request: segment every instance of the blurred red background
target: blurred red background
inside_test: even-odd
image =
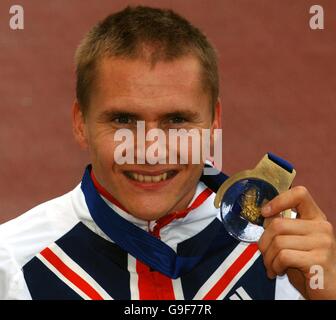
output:
[[[155,1],[65,0],[24,0],[17,2],[0,0],[0,147],[0,223],[9,220],[40,203],[69,191],[80,181],[84,167],[88,162],[87,154],[79,149],[72,136],[70,112],[75,86],[73,55],[79,41],[92,25],[107,15],[128,5],[142,4],[173,9],[186,17],[205,32],[219,52],[221,80],[221,97],[224,108],[223,115],[224,142],[223,159],[223,171],[229,174],[253,167],[268,150],[285,158],[294,164],[298,172],[295,184],[305,185],[311,192],[320,206],[336,226],[336,203],[333,186],[336,176],[335,126],[336,106],[336,1],[284,0],[170,0]],[[9,27],[9,7],[14,4],[22,4],[25,10],[25,30],[12,32]],[[313,31],[309,27],[309,7],[317,3],[323,6],[325,13],[325,29]]]

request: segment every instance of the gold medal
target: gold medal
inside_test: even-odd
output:
[[[218,208],[220,208],[222,221],[228,232],[237,239],[242,241],[251,242],[258,241],[263,231],[263,225],[264,219],[261,214],[261,208],[269,201],[279,194],[289,189],[296,174],[296,172],[290,164],[282,159],[268,152],[261,160],[254,169],[240,172],[227,179],[221,186],[217,192],[214,204]],[[291,217],[291,210],[287,210],[281,214],[285,217]]]

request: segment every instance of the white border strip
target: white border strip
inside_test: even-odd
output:
[[[130,276],[130,290],[131,300],[139,300],[139,291],[138,280],[139,282],[138,275],[136,269],[136,258],[134,257],[130,254],[128,254],[128,269]]]

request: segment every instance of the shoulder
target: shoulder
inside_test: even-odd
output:
[[[39,205],[18,217],[10,221],[0,225],[0,299],[29,299],[30,295],[25,283],[22,271],[22,267],[38,253],[46,247],[66,233],[76,225],[79,220],[74,209],[74,200],[81,194],[78,187],[70,192],[62,196],[46,202]]]
[[[26,263],[46,246],[57,239],[72,228],[78,221],[76,214],[73,208],[72,202],[73,194],[76,189],[64,195],[41,204],[18,217],[5,223],[0,226],[0,263],[6,258],[3,256],[10,256],[18,266],[22,267]]]

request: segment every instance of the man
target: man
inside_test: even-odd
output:
[[[296,299],[302,296],[307,299],[336,299],[336,247],[332,227],[304,187],[296,187],[276,197],[263,208],[264,217],[274,217],[284,210],[294,208],[298,211],[299,220],[275,218],[271,220],[258,245],[239,242],[227,233],[218,217],[218,210],[213,205],[216,189],[202,174],[204,164],[180,163],[119,163],[115,153],[120,143],[115,137],[119,129],[127,129],[135,134],[138,121],[144,121],[146,132],[158,128],[166,132],[172,129],[210,129],[212,133],[220,127],[221,107],[218,97],[218,77],[215,51],[201,32],[184,19],[171,11],[142,7],[128,8],[109,16],[90,31],[79,46],[76,56],[77,78],[77,98],[73,106],[73,126],[75,138],[81,146],[89,151],[92,165],[86,168],[81,184],[68,194],[40,205],[0,227],[0,298],[5,299],[241,299]],[[321,266],[324,275],[323,289],[315,289],[310,284],[310,268],[314,265]],[[134,148],[140,143],[137,136]],[[152,144],[146,143],[145,150]]]

